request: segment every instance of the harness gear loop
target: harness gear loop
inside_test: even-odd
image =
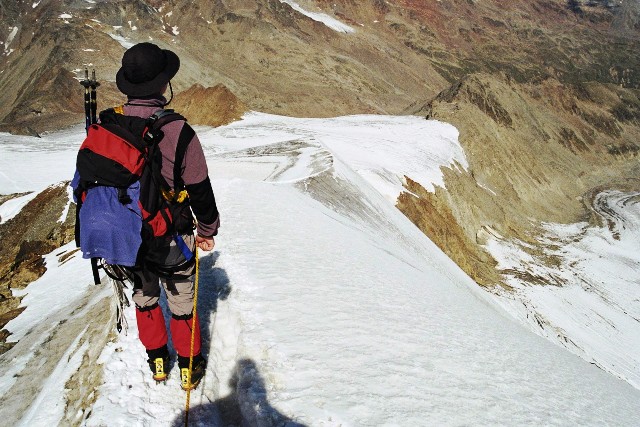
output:
[[[161,190],[163,198],[168,201],[171,202],[179,203],[183,203],[188,197],[189,196],[187,190],[183,190],[177,193],[173,190],[169,190],[162,188]]]
[[[190,383],[193,364],[193,354],[195,337],[195,333],[197,314],[198,283],[199,272],[199,268],[198,249],[197,244],[194,251],[195,263],[194,295],[191,335],[190,346],[189,371],[190,376],[189,381]],[[191,386],[187,391],[186,399],[185,418],[185,427],[188,427],[189,409],[190,402],[190,398]]]

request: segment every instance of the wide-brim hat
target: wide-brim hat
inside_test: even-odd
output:
[[[116,75],[116,83],[119,90],[126,95],[134,97],[161,94],[163,88],[175,75],[178,71],[180,66],[180,61],[177,55],[170,50],[162,49],[151,43],[145,42],[134,45],[125,52],[122,59],[122,65]]]

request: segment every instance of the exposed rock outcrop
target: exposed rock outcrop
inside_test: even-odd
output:
[[[227,88],[221,84],[214,87],[205,88],[200,85],[195,85],[183,92],[179,93],[171,104],[171,107],[186,117],[191,124],[207,125],[212,126],[220,126],[240,119],[247,110],[247,107]]]
[[[461,217],[465,219],[473,216],[473,212],[454,213],[454,209],[459,208],[453,205],[449,194],[453,191],[482,191],[470,176],[460,175],[460,180],[465,182],[467,186],[461,185],[454,190],[445,190],[436,186],[435,193],[431,193],[409,178],[406,178],[406,191],[399,196],[397,204],[398,208],[409,218],[437,245],[471,277],[479,284],[485,286],[490,286],[500,283],[500,277],[495,269],[496,262],[490,256],[474,239],[472,227],[465,226],[466,222],[460,222]],[[500,217],[500,206],[489,198],[484,199],[490,205],[490,209],[497,211],[494,217]]]
[[[12,289],[21,289],[40,277],[46,270],[42,256],[71,241],[74,235],[75,205],[71,206],[63,223],[59,221],[69,201],[65,182],[48,188],[39,194],[32,200],[14,217],[0,225],[0,240],[2,244],[0,248],[0,330],[24,309],[19,307],[20,299],[12,296]],[[9,334],[3,329],[0,333],[0,354],[9,349],[10,345],[5,342]]]

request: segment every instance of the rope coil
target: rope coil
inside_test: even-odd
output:
[[[195,268],[194,291],[193,313],[192,318],[192,322],[190,346],[189,373],[189,383],[191,380],[191,376],[193,365],[193,354],[195,338],[195,334],[197,315],[198,282],[199,272],[199,266],[198,249],[197,244],[194,252],[195,260]],[[188,427],[189,412],[190,402],[190,396],[191,388],[188,388],[186,396],[185,419],[185,427]]]

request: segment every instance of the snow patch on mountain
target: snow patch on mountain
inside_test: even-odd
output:
[[[13,50],[14,49],[9,49],[9,47],[13,41],[18,32],[19,28],[16,26],[14,26],[9,33],[6,40],[4,42],[4,53],[5,55],[9,55]]]
[[[404,177],[408,176],[432,192],[435,185],[444,187],[444,178],[441,170],[442,166],[467,168],[468,164],[458,140],[458,130],[450,124],[414,116],[399,116],[361,115],[324,119],[298,119],[258,113],[248,113],[243,120],[224,127],[216,136],[216,147],[226,147],[230,150],[253,149],[261,145],[272,146],[276,143],[297,141],[323,147],[334,157],[344,161],[391,202],[395,204],[398,196],[403,190]],[[271,157],[251,155],[252,169],[259,163],[270,162]],[[268,174],[274,173],[275,169],[269,169]]]
[[[32,192],[23,196],[14,198],[3,203],[0,207],[0,224],[4,223],[17,215],[22,209],[26,205],[37,196],[37,192]]]
[[[281,3],[285,3],[291,6],[293,9],[315,21],[320,22],[327,26],[335,31],[343,33],[354,33],[355,31],[353,28],[330,16],[324,13],[316,12],[311,12],[303,8],[297,3],[291,0],[280,0]]]
[[[126,49],[128,49],[135,45],[136,43],[129,40],[123,36],[112,32],[108,32],[107,35],[108,35]]]
[[[18,193],[30,191],[40,192],[52,183],[69,180],[72,176],[75,165],[77,149],[84,138],[81,134],[85,131],[81,125],[67,130],[49,134],[43,134],[41,138],[36,139],[25,136],[16,136],[5,133],[0,133],[0,183],[0,194]],[[25,167],[25,158],[28,158],[33,167]]]

